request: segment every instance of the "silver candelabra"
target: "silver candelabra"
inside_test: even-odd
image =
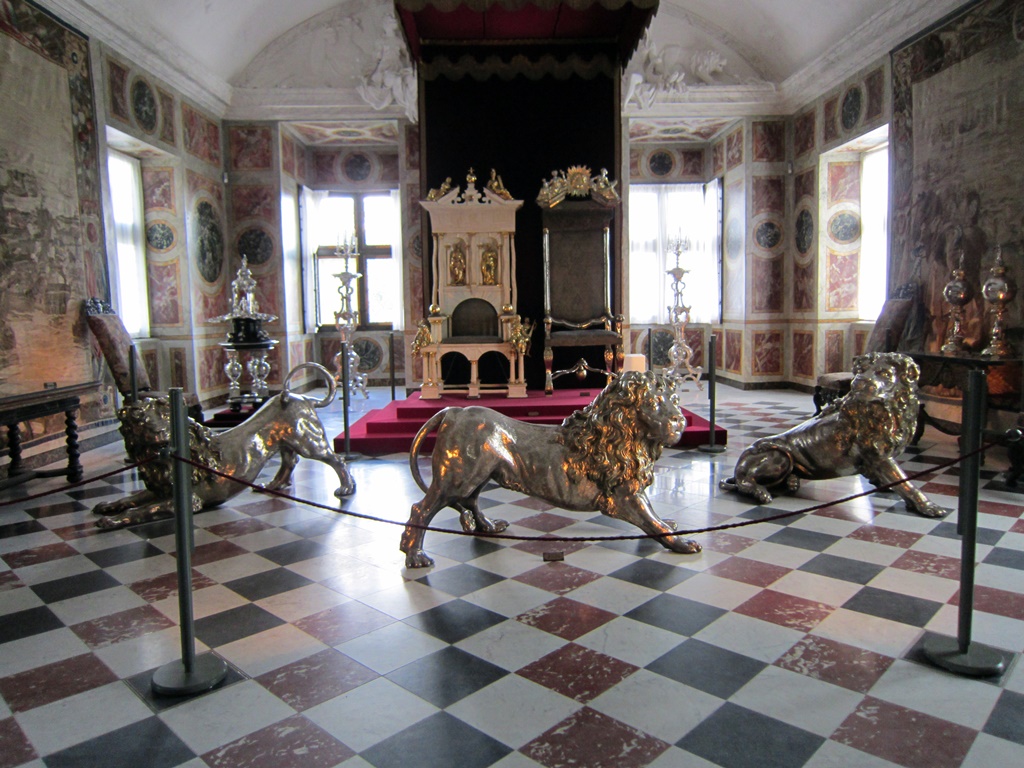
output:
[[[358,310],[353,307],[353,295],[356,289],[357,280],[362,277],[361,273],[353,272],[350,263],[351,259],[359,257],[358,249],[354,239],[338,245],[335,251],[335,257],[345,259],[345,270],[334,275],[340,282],[338,289],[341,302],[341,308],[334,313],[335,323],[341,342],[341,349],[334,358],[333,363],[336,370],[335,378],[341,386],[345,386],[344,375],[344,360],[342,356],[347,348],[348,374],[348,390],[350,395],[355,395],[357,391],[362,393],[364,398],[368,398],[367,383],[367,375],[359,371],[360,358],[353,345],[353,336],[359,321]]]

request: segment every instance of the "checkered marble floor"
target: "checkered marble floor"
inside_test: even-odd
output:
[[[1005,451],[990,451],[981,483],[973,639],[1011,653],[1008,671],[997,679],[964,679],[924,663],[919,650],[924,637],[957,634],[960,544],[953,515],[941,521],[914,516],[890,492],[770,523],[757,520],[868,489],[859,478],[811,483],[763,508],[717,488],[741,449],[757,436],[776,433],[811,415],[810,396],[787,391],[740,391],[720,386],[716,416],[730,431],[725,454],[667,450],[650,493],[656,510],[685,530],[738,521],[755,524],[700,536],[701,555],[676,555],[649,541],[578,543],[491,541],[429,532],[425,546],[438,563],[433,569],[406,571],[398,545],[401,526],[363,520],[245,491],[223,507],[197,515],[192,578],[197,649],[223,658],[229,677],[212,692],[185,699],[161,697],[151,691],[153,670],[180,657],[173,526],[165,521],[103,534],[93,527],[92,505],[138,487],[132,472],[32,501],[25,495],[61,486],[58,479],[41,480],[1,493],[0,536],[0,766],[272,767],[589,768],[904,766],[1024,766],[1024,552],[1024,496],[1002,485]],[[601,516],[566,512],[495,486],[482,495],[488,515],[511,520],[510,532],[524,535],[587,536],[636,532]],[[402,523],[418,496],[405,455],[351,461],[359,489],[342,507]],[[934,501],[956,508],[957,468],[934,469],[956,453],[955,441],[930,429],[901,462],[908,472],[930,470],[920,483]],[[292,494],[333,505],[330,471],[315,462],[300,462]],[[87,478],[124,464],[119,443],[84,455]],[[457,514],[445,509],[434,523],[457,529]],[[565,554],[562,561],[543,560],[554,549]],[[687,407],[707,415],[701,401]]]

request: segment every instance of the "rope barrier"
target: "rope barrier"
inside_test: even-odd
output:
[[[935,465],[931,468],[909,475],[903,480],[891,482],[866,491],[792,511],[777,514],[754,520],[723,524],[696,529],[676,530],[655,534],[644,533],[609,536],[528,536],[513,534],[458,530],[393,520],[337,508],[318,502],[303,499],[242,480],[190,460],[178,459],[195,467],[263,493],[304,505],[373,522],[377,522],[431,532],[505,540],[577,543],[652,539],[656,540],[675,535],[689,536],[740,528],[809,513],[889,490],[899,485],[956,465],[964,459],[982,453],[998,444],[986,443],[974,451]]]
[[[359,519],[431,532],[517,541],[541,541],[547,543],[582,543],[652,539],[656,540],[670,536],[691,536],[735,529],[811,513],[889,490],[895,487],[953,466],[968,458],[995,447],[999,443],[985,443],[975,450],[907,476],[905,480],[896,481],[854,494],[791,511],[776,514],[757,519],[684,530],[674,530],[656,534],[646,533],[598,536],[531,536],[503,533],[492,533],[445,528],[393,520],[339,508],[322,503],[297,497],[241,479],[190,459],[173,456],[166,457],[211,474],[234,482],[258,492],[314,508]],[[131,470],[161,459],[149,459],[48,491],[0,502],[0,508],[63,492]]]

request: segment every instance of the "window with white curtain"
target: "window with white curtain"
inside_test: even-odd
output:
[[[144,218],[142,200],[142,188],[140,164],[136,158],[111,150],[108,156],[108,167],[116,244],[115,267],[111,276],[114,290],[115,307],[128,332],[134,337],[147,337],[150,332],[150,322],[145,252]]]
[[[316,327],[333,325],[335,312],[341,310],[340,281],[336,276],[346,270],[346,260],[337,256],[338,247],[350,243],[358,252],[358,258],[349,261],[347,268],[362,275],[357,282],[353,308],[359,311],[359,328],[401,328],[403,308],[402,300],[400,203],[398,190],[372,193],[340,193],[303,189],[303,242],[309,244],[310,256],[306,290],[307,304],[313,311],[306,324]]]
[[[666,271],[676,266],[673,242],[682,241],[689,245],[679,259],[679,267],[689,271],[684,277],[683,303],[691,308],[690,323],[718,323],[721,317],[721,185],[717,179],[706,184],[629,185],[629,229],[630,245],[629,268],[629,292],[630,322],[637,324],[663,324],[669,322],[669,309],[674,300],[671,276]]]
[[[861,160],[861,219],[862,223],[858,304],[858,313],[861,319],[874,321],[880,313],[886,297],[888,262],[888,196],[889,182],[888,143],[863,153]]]

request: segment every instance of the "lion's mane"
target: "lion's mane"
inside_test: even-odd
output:
[[[129,459],[133,462],[140,462],[139,474],[146,488],[153,492],[169,496],[172,492],[172,462],[163,454],[169,447],[170,423],[170,403],[164,398],[146,398],[140,401],[123,406],[118,412],[121,425],[120,429]],[[206,467],[218,468],[220,464],[220,456],[214,445],[211,430],[189,417],[188,422],[191,460]],[[197,467],[192,467],[192,481],[194,485],[203,482],[211,477],[210,473]]]
[[[855,359],[853,371],[855,377],[867,374],[880,364],[893,364],[897,373],[896,384],[890,392],[880,394],[867,401],[853,390],[821,413],[824,418],[830,412],[838,412],[842,428],[838,436],[842,444],[857,445],[879,456],[893,456],[901,452],[911,440],[916,426],[919,408],[917,385],[920,373],[918,365],[905,356],[887,353],[869,353]]]
[[[611,496],[623,484],[630,494],[636,494],[650,485],[654,476],[653,468],[662,451],[660,436],[651,434],[647,425],[657,412],[656,398],[663,385],[653,374],[647,373],[628,382],[621,378],[614,381],[589,405],[566,418],[562,424],[568,475],[573,480],[587,479],[597,484],[605,496]],[[646,418],[640,418],[643,411]]]

